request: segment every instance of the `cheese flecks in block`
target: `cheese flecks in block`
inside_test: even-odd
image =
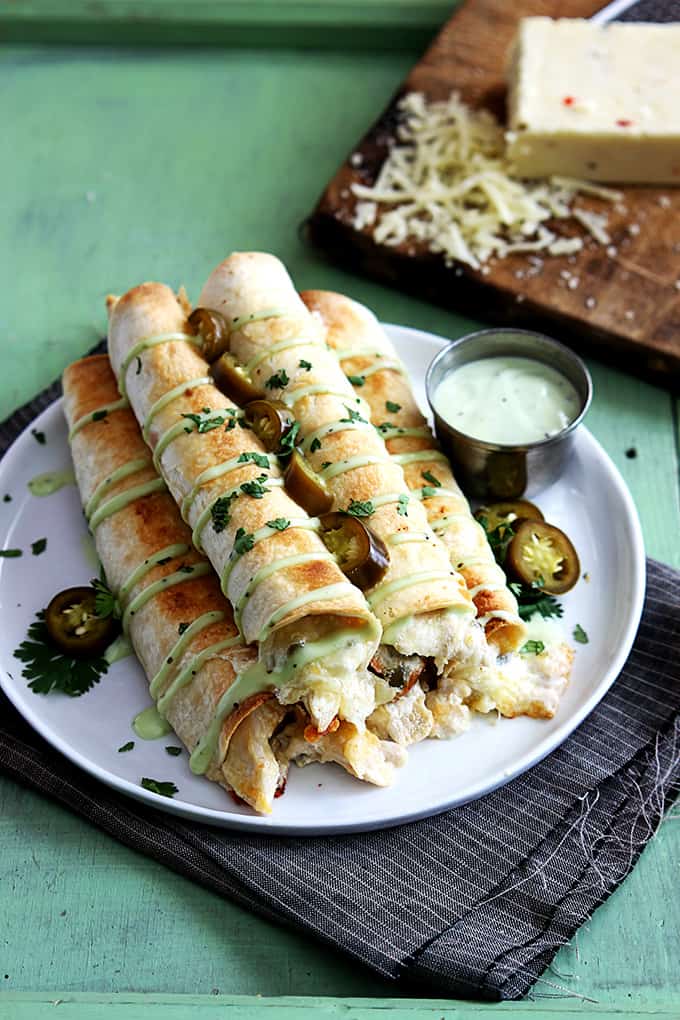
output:
[[[581,19],[523,18],[511,52],[508,70],[509,106],[508,158],[517,175],[534,178],[559,174],[601,181],[680,185],[680,24],[613,23],[601,26]]]

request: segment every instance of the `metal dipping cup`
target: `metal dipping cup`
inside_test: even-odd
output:
[[[592,379],[583,361],[564,345],[540,333],[514,328],[493,328],[471,333],[452,342],[438,353],[429,366],[426,377],[427,398],[434,417],[436,434],[443,449],[451,459],[460,484],[468,496],[483,499],[512,499],[525,495],[530,496],[550,485],[559,477],[570,454],[575,432],[587,413],[592,398]],[[573,385],[580,399],[580,411],[569,424],[549,438],[522,445],[489,443],[458,431],[435,408],[433,398],[439,384],[446,375],[463,364],[494,356],[523,357],[542,362],[564,375]]]

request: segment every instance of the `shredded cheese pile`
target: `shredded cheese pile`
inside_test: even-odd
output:
[[[372,187],[355,184],[351,188],[357,199],[353,223],[357,230],[372,226],[375,242],[394,247],[408,241],[426,242],[431,251],[444,254],[447,264],[457,260],[478,269],[493,256],[502,258],[513,252],[544,252],[551,255],[573,254],[583,248],[583,237],[561,237],[546,225],[547,220],[571,220],[583,228],[600,244],[609,244],[606,215],[572,205],[579,192],[612,202],[621,201],[621,193],[582,180],[554,177],[546,181],[528,182],[511,177],[503,128],[488,111],[471,111],[454,92],[446,101],[427,103],[422,93],[410,93],[398,104],[404,119],[397,131],[397,138]]]

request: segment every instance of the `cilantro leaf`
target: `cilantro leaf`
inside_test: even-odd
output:
[[[424,486],[421,490],[421,494],[423,499],[432,498],[438,495],[437,487],[431,486]]]
[[[47,546],[47,538],[41,538],[31,543],[31,550],[34,555],[39,555],[44,552]]]
[[[399,516],[408,517],[408,511],[407,509],[409,501],[409,495],[403,494],[398,497],[398,501],[397,512]]]
[[[310,445],[310,451],[311,453],[315,452],[321,448],[321,443],[319,439],[315,437]]]
[[[8,503],[12,501],[12,496],[8,493],[6,493],[3,497],[3,502]]]
[[[213,529],[218,533],[222,532],[226,527],[230,520],[230,510],[232,502],[236,498],[236,494],[233,493],[219,497],[212,506],[210,511]]]
[[[140,786],[149,791],[165,797],[172,798],[178,792],[178,788],[174,783],[159,781],[150,778],[142,777]]]
[[[58,690],[71,697],[77,697],[91,689],[108,670],[108,664],[103,657],[95,657],[84,659],[76,659],[60,652],[51,642],[45,622],[45,610],[36,613],[36,620],[30,624],[26,638],[14,652],[15,657],[26,664],[21,674],[30,681],[28,686],[34,693],[47,694],[53,690]]]
[[[279,517],[266,522],[266,526],[275,530],[281,532],[285,530],[290,526],[291,522],[287,518]]]
[[[589,643],[589,639],[587,634],[581,626],[580,624],[576,624],[573,631],[573,639],[581,644],[585,644]]]
[[[328,461],[324,461],[321,465],[322,470],[324,470],[332,464],[334,462]]]
[[[289,456],[293,453],[298,434],[301,426],[299,421],[294,421],[290,428],[286,430],[280,441],[278,452],[279,457],[285,457]]]
[[[108,409],[101,409],[92,413],[92,421],[95,422],[105,419],[108,415]]]
[[[35,429],[31,429],[31,434],[40,445],[46,445],[46,438],[45,433],[39,430]]]
[[[563,607],[554,597],[543,592],[542,587],[539,582],[534,582],[529,586],[516,582],[511,582],[509,588],[518,600],[518,611],[521,619],[527,621],[535,614],[539,614],[544,619],[555,617],[560,618],[563,613]]]
[[[182,751],[182,748],[177,746],[166,746],[165,750],[168,755],[175,757],[181,755]]]
[[[478,519],[486,534],[487,540],[489,544],[497,562],[502,566],[504,565],[508,547],[515,535],[514,522],[501,521],[495,528],[490,530],[488,519],[481,514]]]
[[[431,471],[427,470],[422,472],[422,476],[426,481],[430,482],[432,486],[437,487],[441,487],[441,482]]]
[[[142,368],[142,364],[141,357],[138,356],[136,359],[136,368],[135,375],[139,375],[141,372]]]
[[[244,452],[239,456],[238,461],[240,463],[245,463],[252,462],[261,468],[268,469],[270,468],[270,463],[268,458],[265,454],[261,454],[256,452]]]
[[[128,741],[121,746],[117,749],[118,753],[125,753],[131,751],[135,745],[135,741]]]
[[[545,646],[543,642],[539,640],[528,640],[520,649],[520,654],[525,655],[533,654],[538,655],[542,653],[545,649]]]
[[[102,578],[94,578],[90,582],[95,591],[95,613],[101,618],[105,618],[110,616],[119,617],[120,613],[115,596],[107,584],[105,579],[102,574]]]
[[[261,475],[257,479],[246,482],[240,485],[240,488],[242,492],[256,499],[260,499],[264,497],[264,495],[270,492],[262,482],[266,480],[266,475]]]
[[[195,426],[198,433],[203,434],[221,426],[225,423],[226,419],[225,414],[216,412],[208,418],[204,417],[211,414],[210,408],[204,408],[202,414],[190,413],[184,413],[180,416],[191,421]]]
[[[300,359],[299,363],[299,367],[306,371],[310,371],[313,365],[308,361],[304,359]]]
[[[362,518],[371,516],[376,511],[371,500],[363,501],[351,500],[347,509],[339,511],[341,514]]]
[[[393,413],[398,413],[401,409],[401,405],[392,401],[386,400],[385,404],[387,411]]]
[[[246,533],[242,527],[239,527],[235,535],[233,549],[236,554],[241,555],[253,548],[254,544],[254,537],[253,533]]]
[[[345,407],[349,417],[338,419],[342,423],[360,422],[368,424],[367,420],[357,411],[348,407],[346,404]]]
[[[365,382],[365,375],[348,375],[347,377],[349,382],[356,387],[362,387]]]
[[[0,557],[7,558],[17,558],[23,555],[22,549],[12,549],[6,549],[0,550]]]
[[[265,383],[265,388],[274,389],[282,389],[286,387],[290,381],[290,380],[285,369],[281,369],[280,371],[272,375]]]

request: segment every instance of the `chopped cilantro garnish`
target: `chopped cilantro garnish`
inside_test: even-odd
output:
[[[31,429],[31,434],[36,440],[40,445],[45,445],[46,441],[46,437],[44,432],[35,429]]]
[[[236,497],[234,493],[222,496],[218,498],[211,508],[211,516],[213,529],[218,533],[224,530],[230,520],[230,510],[231,504]]]
[[[398,497],[398,502],[397,511],[400,516],[408,516],[408,511],[407,509],[409,501],[409,495],[403,494]]]
[[[184,413],[180,416],[194,423],[197,432],[201,434],[206,433],[224,424],[226,419],[223,413],[216,413],[210,417],[205,417],[206,414],[210,414],[210,408],[203,408],[203,414],[188,413]],[[184,430],[189,432],[193,430],[189,428]]]
[[[339,511],[343,514],[360,518],[372,516],[371,515],[376,511],[371,500],[361,501],[351,500],[347,509]]]
[[[264,495],[270,492],[262,482],[266,481],[267,475],[261,475],[256,479],[241,484],[240,488],[242,492],[256,499],[263,498]]]
[[[101,409],[96,411],[92,415],[92,421],[95,422],[105,419],[109,413],[107,409]]]
[[[437,488],[433,486],[426,486],[421,489],[421,494],[423,499],[432,498],[438,495]]]
[[[156,561],[156,564],[161,566],[165,565],[170,562],[172,558],[171,556],[168,556]]]
[[[195,569],[193,565],[183,564],[178,567],[177,572],[189,574],[193,573]]]
[[[0,550],[0,557],[7,558],[17,558],[23,555],[23,550],[15,548],[6,549]]]
[[[128,741],[118,748],[118,753],[123,753],[131,751],[135,746],[135,741]]]
[[[533,654],[534,655],[539,655],[545,650],[545,646],[543,642],[539,640],[529,640],[524,644],[520,650],[520,654],[525,655]]]
[[[265,383],[265,388],[274,389],[282,389],[286,387],[290,381],[290,380],[285,369],[281,369],[280,371],[272,375]]]
[[[8,493],[3,496],[3,502],[7,503],[12,501],[12,496]]]
[[[365,382],[365,375],[348,375],[347,377],[349,382],[354,386],[358,387],[362,387]]]
[[[387,411],[393,413],[398,413],[401,409],[401,405],[392,401],[387,400],[385,404]]]
[[[331,465],[332,461],[323,461],[321,465],[322,470],[324,470]]]
[[[31,550],[34,555],[39,555],[44,552],[47,546],[47,538],[41,538],[31,543]]]
[[[554,597],[543,592],[540,582],[534,582],[529,586],[512,581],[509,586],[518,601],[518,610],[521,620],[529,620],[534,614],[538,614],[545,619],[552,617],[561,617],[563,613],[563,607]]]
[[[26,664],[21,674],[30,681],[28,686],[34,693],[47,694],[54,689],[73,697],[79,696],[91,689],[108,670],[108,664],[104,657],[97,657],[76,659],[60,652],[51,642],[45,622],[45,611],[40,611],[36,616],[36,620],[29,626],[26,640],[21,643],[14,653],[17,658]]]
[[[573,639],[577,642],[581,644],[585,644],[589,643],[589,639],[586,633],[579,623],[575,625],[573,632]]]
[[[149,791],[165,797],[172,798],[178,792],[178,788],[174,783],[159,781],[150,778],[144,777],[141,780],[141,786],[145,789]]]
[[[310,445],[310,452],[315,452],[321,448],[321,443],[319,439],[315,437]]]
[[[423,478],[427,481],[433,486],[437,487],[441,487],[441,481],[429,470],[421,472]]]
[[[239,527],[235,535],[233,549],[236,554],[241,555],[253,548],[254,544],[254,537],[253,533],[246,533],[242,527]]]
[[[299,363],[299,367],[306,371],[310,371],[313,365],[308,361],[304,359],[300,359]]]
[[[345,405],[346,410],[348,414],[348,417],[339,419],[339,421],[343,423],[352,422],[358,422],[367,423],[367,420],[357,411],[348,407],[349,406]]]
[[[255,452],[244,452],[239,456],[238,461],[240,463],[244,463],[251,462],[255,464],[260,468],[269,469],[270,465],[269,459],[266,455]]]
[[[142,364],[141,357],[138,356],[136,359],[136,370],[135,375],[139,375],[141,372],[142,368]]]
[[[181,755],[182,751],[182,748],[177,746],[166,746],[165,750],[168,755],[175,757]]]
[[[291,522],[287,518],[279,517],[266,522],[266,526],[275,530],[281,532],[285,530],[289,527]]]
[[[190,626],[190,623],[186,622],[181,622],[178,626],[178,633],[181,637]]]

